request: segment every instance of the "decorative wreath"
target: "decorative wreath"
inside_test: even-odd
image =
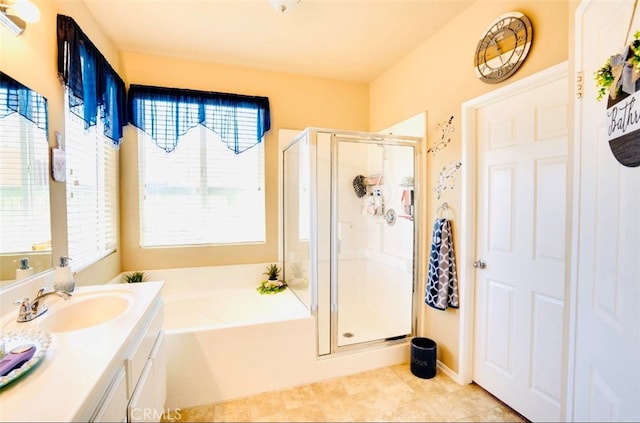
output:
[[[595,72],[594,77],[598,91],[597,100],[601,100],[606,97],[610,97],[615,100],[621,90],[629,95],[635,93],[635,83],[640,77],[640,31],[636,31],[633,35],[634,39],[626,49],[624,54],[619,54],[611,56],[599,70]]]

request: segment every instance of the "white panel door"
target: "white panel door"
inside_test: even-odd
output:
[[[565,73],[476,109],[477,167],[477,215],[476,258],[483,261],[476,270],[474,381],[532,421],[560,421],[564,299],[566,281],[565,277],[567,149],[568,141],[567,78]]]
[[[612,155],[606,138],[607,132],[606,101],[598,101],[592,75],[612,55],[621,51],[630,40],[624,40],[629,27],[631,35],[640,28],[640,3],[633,22],[630,26],[634,1],[598,1],[582,2],[576,13],[576,69],[584,74],[584,90],[582,99],[576,101],[575,198],[574,229],[577,233],[572,282],[576,305],[575,320],[572,325],[575,339],[573,377],[569,382],[572,403],[567,418],[576,421],[640,421],[640,167],[628,168],[618,163]]]

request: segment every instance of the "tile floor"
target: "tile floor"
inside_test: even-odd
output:
[[[471,422],[526,422],[525,419],[475,384],[463,386],[459,385],[441,372],[431,379],[421,379],[412,374],[408,364],[403,364],[305,385],[286,390],[264,393],[240,399],[182,409],[162,421],[215,422],[428,422],[460,421]]]

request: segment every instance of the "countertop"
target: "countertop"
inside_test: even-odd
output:
[[[78,287],[67,302],[74,302],[74,297],[81,298],[85,295],[113,292],[125,293],[134,299],[128,309],[113,319],[91,327],[65,332],[50,332],[52,336],[51,343],[42,361],[27,374],[0,389],[0,421],[88,421],[108,385],[123,364],[131,346],[131,335],[139,333],[146,323],[147,312],[156,308],[161,302],[160,292],[163,282],[147,282],[134,284],[101,285]],[[48,314],[53,314],[55,310],[65,306],[65,301],[54,294],[44,299],[49,311],[28,323],[16,323],[17,306],[0,318],[0,331],[4,333],[17,330],[38,329]],[[84,318],[79,314],[78,319]]]

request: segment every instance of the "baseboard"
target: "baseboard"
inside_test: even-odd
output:
[[[437,368],[457,383],[461,385],[466,385],[469,383],[465,381],[464,381],[462,377],[457,373],[453,371],[447,366],[440,361],[438,359],[437,364]]]

